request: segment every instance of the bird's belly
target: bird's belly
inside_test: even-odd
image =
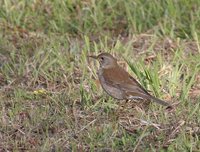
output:
[[[122,90],[119,89],[121,88],[117,88],[110,85],[106,83],[106,82],[102,76],[100,77],[99,75],[99,79],[102,87],[106,93],[107,93],[114,98],[118,99],[119,100],[125,99],[124,98],[124,96]]]
[[[121,100],[124,99],[123,96],[123,95],[120,89],[115,88],[105,84],[102,84],[103,89],[110,95],[114,98]]]

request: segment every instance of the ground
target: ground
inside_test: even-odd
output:
[[[52,1],[36,0],[26,1],[2,0],[0,4],[0,134],[0,151],[7,151],[200,151],[200,145],[200,61],[200,47],[199,43],[200,29],[200,19],[199,15],[200,9],[200,1],[196,0],[165,1],[159,0],[148,1],[144,0],[127,1],[115,0],[105,1],[101,0],[67,1]],[[174,109],[167,109],[153,102],[145,108],[136,102],[118,101],[108,96],[101,88],[97,79],[96,71],[99,63],[87,58],[88,55],[96,55],[101,52],[108,52],[112,54],[119,60],[119,64],[141,83],[151,94],[169,102],[173,105]]]

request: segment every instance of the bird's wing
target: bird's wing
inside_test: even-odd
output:
[[[106,83],[113,87],[118,88],[128,97],[129,95],[136,98],[143,98],[147,99],[150,95],[136,80],[123,69],[121,68],[112,68],[114,69],[104,70],[103,74],[105,78]]]
[[[123,90],[126,95],[128,99],[134,99],[136,98],[149,99],[151,95],[136,81],[136,84],[135,82],[133,86],[133,83],[128,84],[124,85],[121,85],[121,90]]]
[[[137,81],[130,75],[129,74],[129,78],[131,82],[137,86],[139,86],[137,87],[141,89],[138,89],[142,92],[143,92],[149,95],[148,91],[143,88],[141,84]]]

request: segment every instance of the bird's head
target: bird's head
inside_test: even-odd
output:
[[[107,53],[102,53],[97,56],[88,56],[90,57],[98,60],[100,64],[101,69],[102,68],[106,68],[105,69],[113,67],[117,65],[117,59],[112,56],[111,54]]]

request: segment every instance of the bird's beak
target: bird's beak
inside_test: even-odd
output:
[[[87,56],[92,58],[94,59],[97,59],[97,56],[96,56],[90,55],[92,56]]]

